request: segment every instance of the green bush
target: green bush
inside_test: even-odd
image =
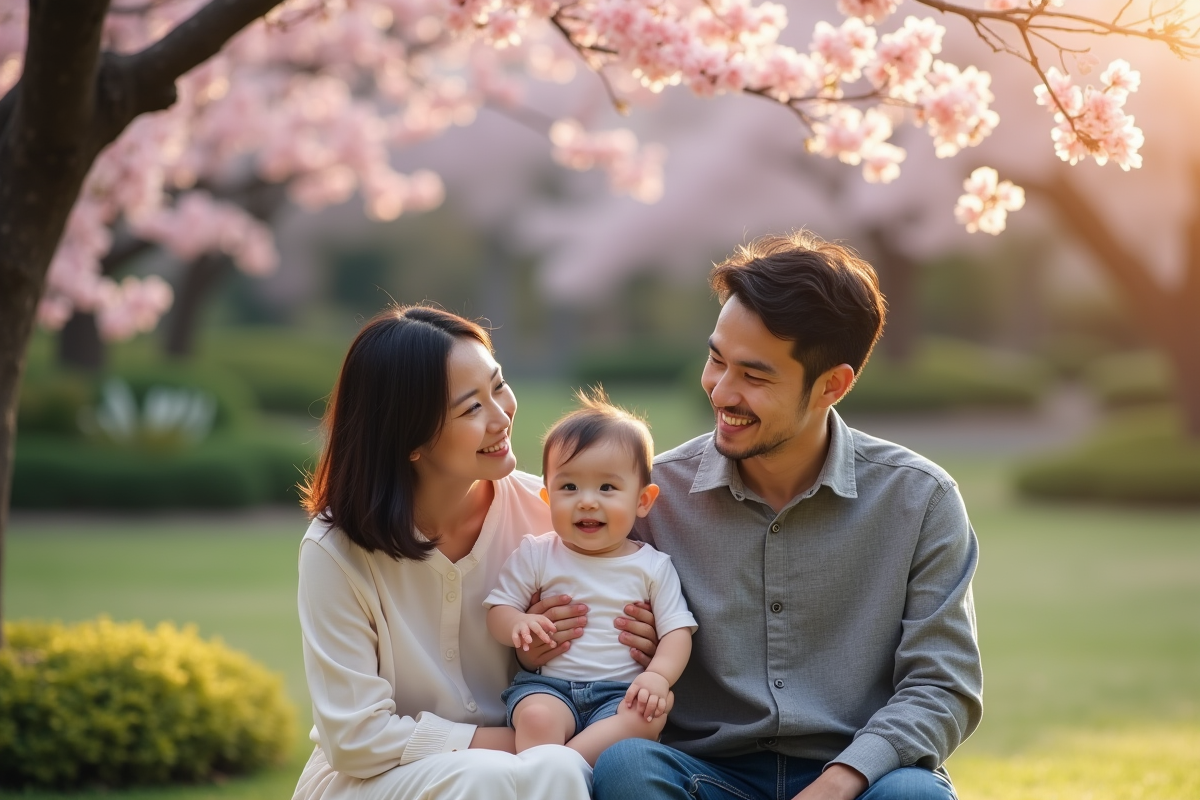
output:
[[[1089,500],[1125,503],[1200,503],[1200,441],[1188,440],[1184,435],[1179,415],[1173,410],[1161,407],[1125,413],[1082,445],[1068,452],[1031,461],[1018,468],[1015,481],[1019,492],[1031,497],[1061,500]]]
[[[0,786],[7,788],[48,788],[113,787],[207,780],[219,774],[244,773],[281,760],[289,752],[296,716],[285,695],[281,679],[245,655],[214,641],[203,641],[192,626],[181,630],[164,622],[151,632],[140,623],[118,624],[104,618],[70,626],[25,622],[5,625],[9,646],[0,652]]]
[[[109,378],[119,378],[129,385],[140,406],[150,388],[156,386],[197,390],[210,395],[216,403],[216,413],[212,428],[216,431],[253,425],[257,417],[253,392],[234,373],[215,367],[163,362],[111,368],[96,376],[41,364],[30,370],[23,380],[18,408],[18,431],[72,437],[81,436],[79,421],[81,412],[95,407],[100,398],[101,387]]]
[[[903,363],[890,362],[882,352],[873,356],[852,390],[838,405],[841,410],[863,412],[904,412],[937,410],[966,407],[1028,407],[1036,404],[1042,396],[1049,380],[1048,372],[1040,362],[1018,354],[986,348],[966,342],[943,339],[930,339],[923,342],[910,360]]]
[[[332,390],[349,343],[302,336],[289,331],[233,329],[215,332],[204,340],[199,361],[235,375],[249,387],[262,410],[318,417],[323,413],[326,399]]]
[[[139,509],[172,508],[228,508],[273,503],[297,503],[295,487],[318,447],[315,438],[301,432],[260,425],[254,429],[214,434],[204,441],[182,451],[161,453],[43,435],[20,433],[16,446],[12,495],[13,507],[57,509],[72,508]]]
[[[705,350],[695,348],[676,348],[648,346],[584,352],[573,360],[571,380],[575,385],[584,386],[600,384],[608,386],[615,384],[673,384],[683,381],[691,381],[698,384],[705,357]]]
[[[1095,361],[1083,373],[1083,379],[1104,407],[1112,409],[1118,409],[1163,403],[1171,398],[1174,386],[1170,363],[1159,351],[1148,350],[1114,354]]]

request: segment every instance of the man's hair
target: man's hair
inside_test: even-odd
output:
[[[560,418],[543,438],[543,457],[542,470],[544,477],[549,474],[549,455],[554,448],[565,457],[555,467],[565,464],[593,445],[605,441],[615,442],[628,452],[637,471],[643,487],[651,483],[651,466],[654,454],[653,441],[648,427],[644,420],[611,402],[602,388],[596,385],[590,392],[580,390],[576,395],[581,407]]]
[[[881,333],[887,310],[874,269],[850,248],[825,241],[805,229],[787,235],[764,236],[738,248],[736,252],[713,269],[709,283],[723,305],[733,295],[755,313],[774,336],[793,342],[792,355],[804,368],[804,390],[806,397],[820,375],[843,362],[851,366],[857,378]]]

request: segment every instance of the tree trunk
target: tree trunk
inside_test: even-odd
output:
[[[93,372],[100,370],[106,361],[106,347],[99,335],[95,315],[91,313],[76,311],[60,331],[58,339],[58,359],[60,364],[73,368]]]
[[[920,268],[918,263],[894,245],[888,231],[880,226],[871,226],[865,233],[865,240],[871,253],[874,266],[878,274],[881,289],[887,300],[887,320],[884,334],[880,343],[889,360],[900,364],[908,362],[916,351],[920,333],[920,320],[917,305],[917,286]]]
[[[101,54],[101,34],[109,3],[100,0],[84,3],[63,0],[29,2],[28,33],[23,72],[18,82],[0,101],[0,579],[3,574],[4,539],[9,518],[18,393],[46,274],[84,180],[98,153],[111,142],[140,114],[167,108],[176,101],[175,79],[215,54],[229,38],[275,5],[279,0],[213,0],[146,50],[130,55]],[[0,624],[0,648],[5,644]]]
[[[1185,422],[1185,433],[1192,442],[1200,441],[1200,293],[1200,164],[1193,167],[1194,203],[1193,217],[1184,233],[1187,240],[1183,282],[1175,291],[1160,286],[1140,251],[1131,249],[1115,237],[1095,206],[1062,177],[1047,183],[1027,182],[1027,188],[1050,200],[1064,224],[1091,253],[1096,263],[1115,286],[1143,332],[1167,355],[1176,371],[1176,398]]]
[[[229,257],[219,253],[210,253],[196,259],[188,265],[175,292],[176,301],[169,315],[165,348],[168,355],[177,359],[186,359],[194,353],[196,337],[203,308],[210,295],[234,268]]]

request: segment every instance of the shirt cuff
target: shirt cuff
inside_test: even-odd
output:
[[[839,763],[851,767],[861,773],[871,785],[888,773],[900,767],[901,763],[900,757],[891,743],[877,734],[863,733],[858,736],[839,756],[827,764],[826,769],[830,764]]]
[[[422,712],[416,716],[416,726],[410,735],[400,762],[401,766],[435,754],[467,749],[475,733],[477,725],[451,722],[428,712]]]

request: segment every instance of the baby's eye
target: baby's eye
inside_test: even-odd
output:
[[[561,489],[567,491],[576,491],[576,485],[572,483],[567,483],[562,485]]]
[[[605,483],[601,485],[601,491],[615,491],[616,487],[610,483]]]

